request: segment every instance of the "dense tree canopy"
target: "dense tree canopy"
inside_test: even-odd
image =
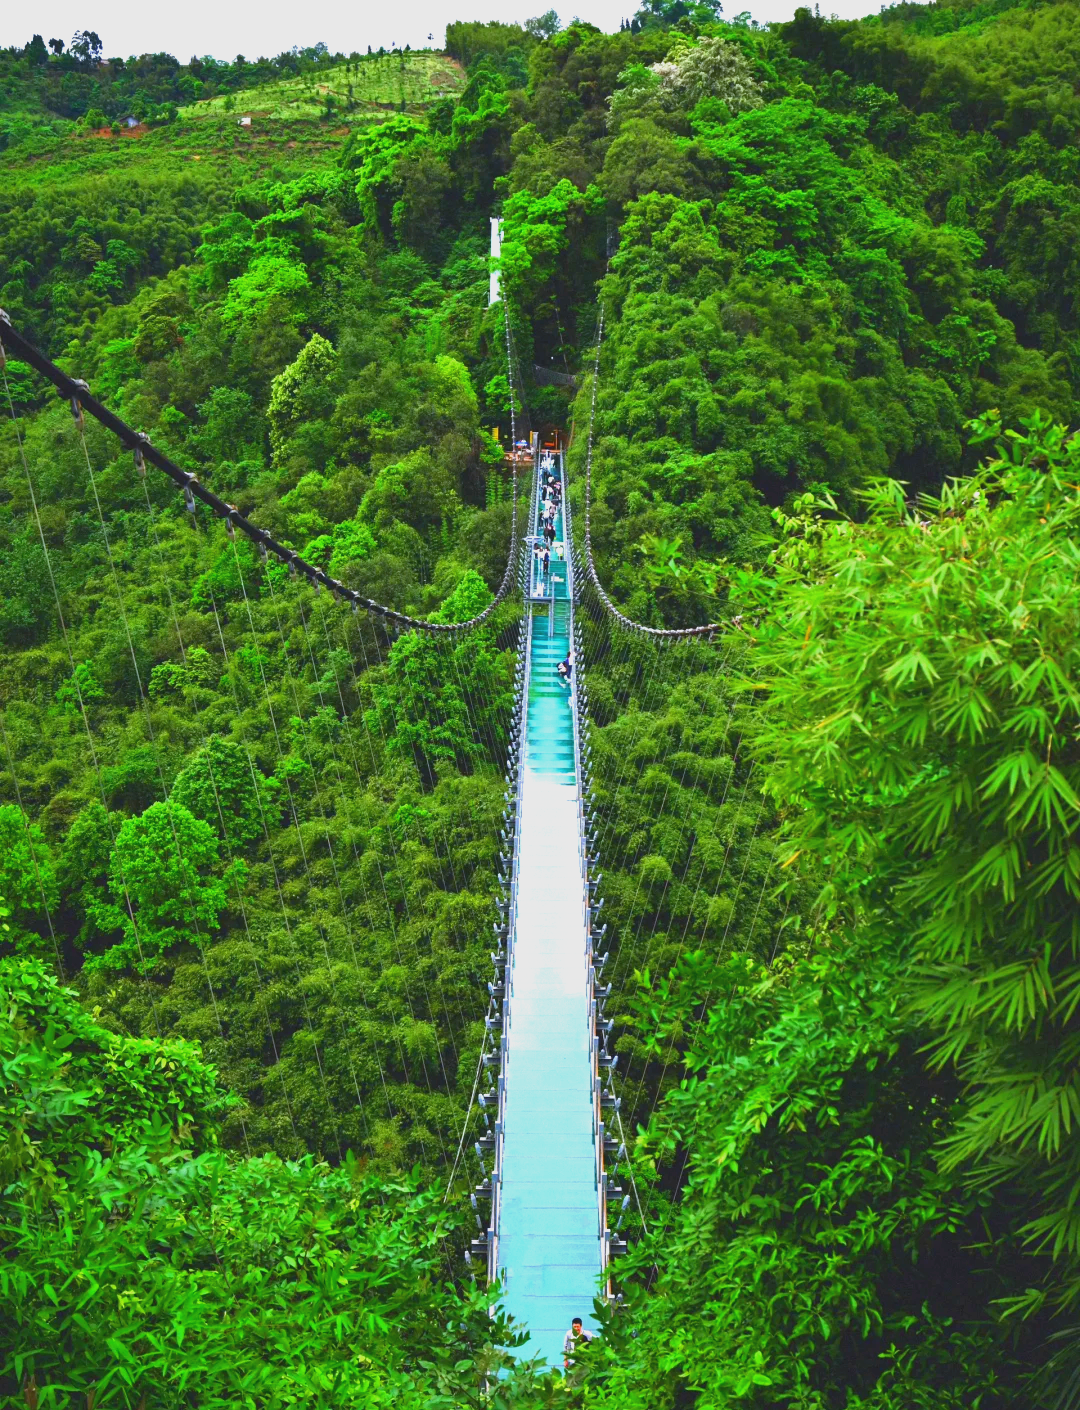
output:
[[[613,35],[551,11],[521,24],[450,21],[438,87],[417,56],[294,50],[271,59],[114,58],[92,30],[0,51],[0,303],[16,326],[181,465],[286,545],[363,595],[409,615],[462,623],[492,603],[511,552],[510,429],[569,433],[569,498],[580,536],[586,464],[598,575],[622,610],[653,627],[729,622],[714,640],[665,645],[623,632],[590,588],[582,599],[618,1094],[633,1180],[616,1283],[626,1302],[579,1368],[576,1395],[611,1410],[746,1405],[811,1410],[1075,1406],[1080,1376],[1075,1148],[1077,475],[1080,17],[1065,0],[936,0],[846,22],[806,10],[769,27],[692,0],[647,0]],[[519,607],[513,595],[468,635],[446,640],[351,614],[183,499],[88,419],[84,433],[29,366],[7,359],[0,410],[0,1107],[6,1120],[0,1202],[0,1403],[110,1406],[565,1403],[565,1386],[492,1371],[514,1334],[495,1322],[466,1262],[480,1118],[469,1105],[485,1033]],[[502,218],[501,304],[489,308],[489,221]]]

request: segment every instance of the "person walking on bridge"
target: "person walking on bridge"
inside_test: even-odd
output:
[[[574,1364],[574,1358],[573,1353],[583,1344],[587,1344],[593,1340],[594,1333],[584,1328],[581,1317],[573,1317],[571,1327],[564,1337],[564,1369],[568,1371]]]

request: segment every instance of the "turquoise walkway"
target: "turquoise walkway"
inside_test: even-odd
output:
[[[583,863],[580,848],[579,780],[570,689],[557,677],[556,664],[567,656],[572,628],[567,563],[551,555],[556,597],[554,635],[549,636],[548,608],[536,607],[530,624],[528,692],[519,811],[519,874],[506,1021],[505,1094],[496,1267],[504,1285],[506,1306],[531,1332],[530,1342],[514,1354],[562,1365],[562,1341],[575,1315],[593,1329],[592,1303],[599,1290],[601,1259]],[[555,524],[560,542],[563,529],[561,511]]]

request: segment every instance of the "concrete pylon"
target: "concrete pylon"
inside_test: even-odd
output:
[[[498,261],[501,255],[502,221],[497,217],[490,217],[490,253],[492,261]],[[498,302],[501,296],[500,283],[500,273],[497,265],[493,265],[490,273],[489,292],[489,306]]]

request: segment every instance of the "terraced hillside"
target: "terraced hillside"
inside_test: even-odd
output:
[[[331,110],[346,120],[361,119],[370,113],[392,109],[423,109],[442,98],[457,94],[465,84],[464,72],[455,60],[434,52],[403,52],[369,55],[352,62],[196,102],[181,110],[184,116],[207,117],[231,113],[272,118],[316,118]]]

